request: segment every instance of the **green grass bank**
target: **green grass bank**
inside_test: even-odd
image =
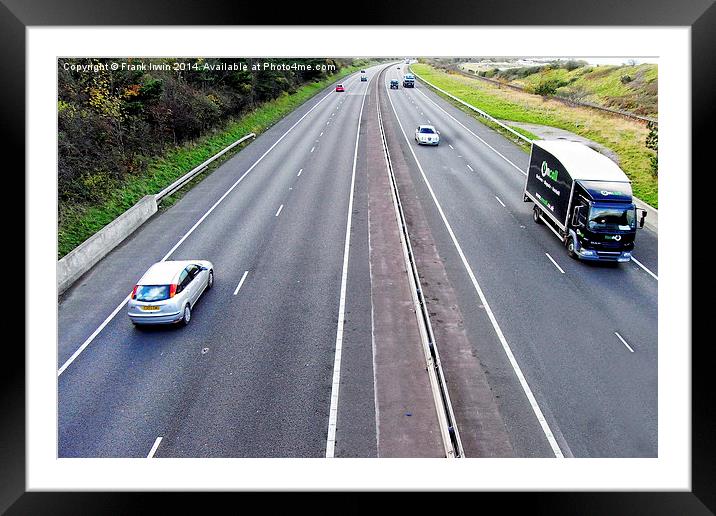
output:
[[[424,63],[411,64],[412,70],[431,83],[500,120],[538,124],[567,130],[601,144],[614,151],[619,158],[619,164],[632,182],[634,195],[658,209],[658,179],[651,170],[650,159],[654,152],[646,147],[646,138],[649,132],[644,123],[617,116],[610,115],[584,107],[572,106],[536,95],[498,86],[488,82],[441,70]],[[445,97],[455,105],[483,123],[488,122],[467,108]],[[516,131],[534,137],[515,127]],[[528,152],[528,146],[521,147]]]

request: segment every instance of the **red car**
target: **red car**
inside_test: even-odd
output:
[[[336,92],[344,92],[345,90],[342,84],[338,84],[335,89]]]

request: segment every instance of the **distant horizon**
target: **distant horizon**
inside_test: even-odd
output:
[[[566,61],[571,60],[585,61],[591,65],[620,65],[627,64],[628,61],[633,60],[638,64],[642,64],[646,63],[655,64],[658,62],[658,58],[654,57],[601,57],[579,56],[517,56],[476,56],[475,59],[492,59],[499,58],[519,60],[545,61],[550,60],[562,60]]]

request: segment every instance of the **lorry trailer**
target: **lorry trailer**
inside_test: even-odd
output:
[[[637,227],[637,212],[641,212],[638,228],[643,228],[646,211],[635,206],[632,194],[631,182],[617,164],[607,157],[581,143],[565,140],[538,140],[532,142],[530,161],[523,197],[524,202],[534,202],[533,219],[538,224],[544,223],[562,240],[570,257],[577,259],[625,262],[631,259]]]

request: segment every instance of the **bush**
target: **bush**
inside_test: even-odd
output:
[[[569,71],[571,71],[585,65],[586,64],[584,61],[570,60],[564,64],[564,68]]]
[[[629,75],[628,74],[620,77],[620,81],[622,84],[626,84],[632,81],[634,79]]]
[[[556,92],[558,86],[557,82],[553,81],[546,81],[542,80],[535,88],[533,92],[539,95],[545,96],[554,95]]]
[[[183,59],[183,65],[192,65],[182,70],[172,70],[173,59],[160,58],[140,60],[155,67],[148,71],[109,71],[109,63],[115,59],[58,59],[58,190],[60,203],[95,203],[105,198],[111,186],[120,183],[130,174],[140,173],[147,156],[156,156],[173,147],[195,139],[222,124],[224,120],[241,116],[264,102],[295,91],[302,84],[324,79],[332,73],[315,70],[319,65],[334,65],[336,72],[353,60],[325,59]],[[268,69],[252,70],[252,66],[265,61],[281,64],[298,62],[311,65],[312,70]],[[71,65],[92,66],[98,69],[95,74],[73,70]],[[247,71],[240,70],[238,65],[246,65]]]

